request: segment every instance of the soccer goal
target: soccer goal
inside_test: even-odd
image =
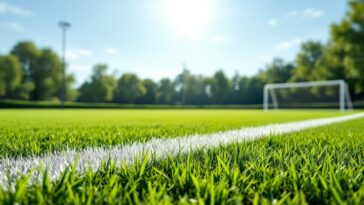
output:
[[[263,101],[263,110],[285,108],[339,108],[340,111],[351,110],[353,106],[352,107],[352,103],[349,91],[348,86],[344,80],[332,80],[328,81],[299,82],[289,83],[285,83],[267,84],[264,86]]]

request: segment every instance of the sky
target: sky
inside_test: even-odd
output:
[[[50,47],[60,54],[61,50],[61,30],[58,25],[59,21],[69,21],[72,26],[67,32],[67,50],[66,57],[68,65],[67,72],[75,75],[78,85],[88,78],[92,71],[92,66],[98,63],[105,63],[109,65],[109,72],[118,77],[125,72],[133,72],[144,78],[150,78],[158,80],[164,77],[173,78],[182,71],[182,63],[194,74],[212,75],[217,69],[222,69],[230,76],[237,72],[241,75],[251,76],[255,74],[275,57],[280,57],[288,61],[292,61],[299,50],[299,44],[310,39],[325,42],[329,39],[329,28],[332,23],[337,22],[344,16],[347,9],[347,1],[343,0],[279,0],[153,0],[31,0],[0,0],[0,54],[7,54],[18,41],[30,40],[40,47]]]

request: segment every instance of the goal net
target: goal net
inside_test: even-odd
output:
[[[348,87],[344,80],[333,80],[331,81],[323,81],[303,82],[287,83],[267,84],[264,86],[263,101],[263,106],[264,110],[286,108],[337,108],[343,111],[347,109],[352,110],[352,103]]]

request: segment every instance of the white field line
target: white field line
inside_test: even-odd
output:
[[[246,140],[251,140],[268,136],[295,132],[309,128],[332,124],[351,120],[364,117],[364,113],[358,113],[344,116],[309,120],[253,127],[236,130],[221,132],[210,134],[203,134],[177,138],[163,139],[152,139],[144,143],[136,142],[131,144],[110,148],[89,148],[82,151],[68,150],[60,152],[56,152],[49,155],[41,156],[33,156],[15,159],[9,158],[0,160],[0,184],[4,185],[8,183],[8,179],[5,172],[9,171],[11,181],[24,174],[34,169],[32,168],[46,167],[51,180],[56,180],[64,170],[74,163],[77,156],[78,158],[77,171],[81,173],[89,169],[96,170],[100,168],[101,162],[110,159],[114,160],[118,163],[126,162],[128,164],[134,163],[135,159],[140,156],[148,150],[151,154],[155,155],[159,159],[169,155],[174,156],[181,153],[187,153],[198,149],[211,148],[236,142],[242,142]],[[32,177],[37,179],[38,171],[34,171]]]

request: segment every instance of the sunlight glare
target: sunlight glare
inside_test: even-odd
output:
[[[167,20],[175,30],[175,31],[178,36],[190,38],[195,38],[202,34],[203,31],[207,26],[212,15],[212,0],[165,0],[165,12]]]

